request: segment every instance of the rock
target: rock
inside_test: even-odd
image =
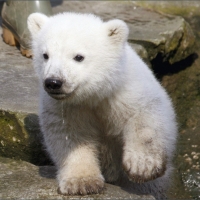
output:
[[[42,135],[40,131],[38,117],[36,114],[13,113],[7,111],[0,111],[0,156],[2,156],[19,160],[24,160],[32,163],[37,165],[52,164],[46,153],[42,144]]]
[[[131,17],[134,17],[129,25],[130,31],[129,42],[142,45],[146,50],[148,52],[148,56],[149,60],[153,60],[159,54],[163,57],[163,61],[167,61],[171,64],[175,63],[191,55],[194,51],[194,47],[195,37],[188,23],[181,17],[174,16],[170,15],[161,15],[157,13],[152,13],[151,11],[145,10],[141,8],[136,8],[142,10]],[[137,14],[140,13],[140,15]],[[140,17],[143,16],[143,18]]]
[[[38,80],[34,71],[32,64],[32,60],[21,56],[20,51],[16,47],[12,47],[4,43],[1,38],[0,43],[0,60],[1,64],[0,69],[0,89],[1,93],[0,98],[0,156],[9,157],[9,158],[20,159],[39,165],[43,164],[50,163],[43,148],[41,141],[42,136],[41,136],[39,127],[37,114],[39,101],[38,98],[39,94],[38,93],[39,86],[38,85]],[[2,34],[2,29],[0,26],[0,34]]]
[[[151,200],[156,199],[149,195],[145,195],[137,196],[139,195],[129,193],[117,186],[112,185],[108,184],[105,185],[105,189],[102,194],[81,196],[65,196],[57,194],[57,183],[55,179],[55,175],[56,171],[54,166],[41,166],[39,167],[31,164],[24,161],[18,161],[6,158],[0,157],[0,199],[60,199],[118,199],[147,199]]]
[[[0,89],[1,93],[0,98],[0,110],[8,110],[14,112],[33,113],[37,113],[38,109],[38,103],[39,105],[38,98],[39,94],[38,93],[38,80],[34,71],[32,64],[32,60],[21,56],[20,52],[16,47],[12,47],[4,43],[1,37],[0,42],[0,60],[1,64],[0,69]],[[2,29],[0,26],[0,36],[2,33]]]
[[[182,17],[198,16],[200,15],[199,11],[200,7],[200,2],[198,1],[135,1],[132,3],[136,6],[141,6],[141,7],[154,10],[158,12],[166,13],[170,14],[184,16]]]
[[[146,60],[153,60],[158,54],[162,55],[164,61],[168,61],[172,64],[181,60],[185,58],[194,52],[195,37],[191,28],[187,22],[181,17],[170,15],[162,14],[138,7],[132,2],[128,1],[123,1],[111,2],[107,1],[101,2],[69,2],[67,1],[62,4],[66,6],[62,11],[85,12],[83,13],[91,12],[101,16],[104,20],[108,20],[114,18],[118,18],[124,20],[128,25],[130,29],[129,41],[134,44],[140,45],[145,49],[139,48],[138,53]],[[149,55],[147,57],[146,51]],[[57,8],[54,9],[58,12]]]

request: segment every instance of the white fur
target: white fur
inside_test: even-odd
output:
[[[113,20],[106,22],[91,14],[64,13],[48,18],[36,12],[28,17],[28,26],[33,38],[34,65],[39,77],[41,85],[40,121],[46,147],[58,169],[58,181],[61,194],[86,194],[99,192],[102,188],[105,181],[129,187],[135,192],[147,194],[152,194],[158,198],[163,198],[163,192],[169,179],[171,168],[171,162],[175,146],[177,130],[174,111],[170,100],[165,91],[154,77],[151,71],[127,43],[128,31],[127,25],[122,20]],[[57,100],[48,95],[43,88],[43,82],[50,77],[60,78],[64,83],[62,88],[65,94],[73,94],[62,100]],[[73,59],[78,54],[85,56],[83,62],[78,62]],[[43,53],[49,54],[48,61],[43,58]],[[140,184],[137,182],[145,182]]]

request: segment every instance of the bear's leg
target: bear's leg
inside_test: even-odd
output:
[[[66,159],[58,171],[58,175],[57,177],[59,184],[59,191],[61,194],[78,195],[76,194],[84,195],[94,193],[100,193],[104,186],[104,179],[102,175],[100,170],[95,147],[92,145],[84,145],[80,144],[75,147],[76,148],[71,149]]]
[[[134,123],[128,122],[126,127],[124,131],[124,139],[123,156],[122,160],[124,169],[127,174],[129,179],[134,182],[138,183],[142,183],[146,181],[152,180],[163,175],[165,173],[166,167],[167,158],[166,154],[167,154],[164,141],[161,136],[159,131],[150,127],[140,126]]]

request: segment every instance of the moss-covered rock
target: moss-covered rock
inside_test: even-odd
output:
[[[0,111],[0,156],[17,159],[18,160],[24,160],[35,164],[40,165],[51,162],[47,159],[47,155],[46,155],[42,145],[42,136],[39,127],[38,119],[37,115],[33,114],[12,113],[7,111]]]
[[[148,10],[144,10],[138,7],[137,9],[141,15],[140,18],[137,16],[137,12],[132,14],[132,20],[128,24],[130,29],[129,42],[141,45],[145,48],[148,53],[148,59],[152,60],[158,56],[158,54],[162,56],[163,61],[167,61],[171,64],[175,63],[182,60],[186,58],[194,52],[195,36],[189,24],[181,17],[169,15],[159,14],[155,12],[153,13]]]

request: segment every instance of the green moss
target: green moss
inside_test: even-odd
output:
[[[0,111],[0,156],[5,157],[21,160],[27,161],[39,165],[51,162],[47,158],[42,145],[42,136],[40,132],[39,126],[38,119],[37,115],[31,114],[27,115],[20,113],[16,114],[5,111]]]
[[[11,114],[7,112],[1,111],[0,112],[0,155],[2,156],[19,159],[24,158],[25,160],[29,159],[27,158],[27,154],[24,154],[24,150],[26,153],[27,149],[27,141],[25,141],[25,139],[27,136],[19,124],[14,114]]]

